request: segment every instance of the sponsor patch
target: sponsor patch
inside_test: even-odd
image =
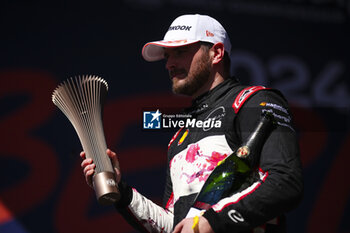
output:
[[[266,107],[270,107],[274,109],[282,112],[286,114],[289,114],[286,108],[283,107],[277,104],[265,102],[261,102],[260,105],[261,106]]]
[[[275,112],[274,109],[268,108],[270,109],[262,109],[262,113],[267,112],[273,113],[272,114],[273,116],[276,121],[277,124],[281,126],[286,127],[294,131],[293,127],[291,126],[291,122],[292,120],[289,114],[287,113],[286,115],[282,115]]]
[[[266,87],[262,86],[251,86],[253,87],[248,87],[244,89],[239,93],[234,102],[232,106],[236,114],[237,114],[240,109],[244,103],[251,95],[260,90],[267,89]]]
[[[275,120],[280,121],[284,121],[286,123],[290,123],[291,121],[291,117],[289,115],[285,116],[275,113],[272,109],[262,109],[262,113],[268,112],[272,113],[275,119]]]
[[[210,112],[206,118],[204,119],[206,120],[211,119],[216,122],[220,121],[221,122],[221,121],[226,114],[225,108],[222,106],[219,107]],[[211,127],[203,128],[204,131],[207,131],[213,128],[213,125],[209,126]],[[221,125],[221,123],[219,124]]]
[[[228,215],[232,221],[236,223],[240,222],[244,222],[245,221],[242,215],[237,211],[233,209],[229,211],[228,214]]]
[[[183,134],[181,138],[179,139],[178,144],[179,145],[181,145],[187,136],[189,132],[188,128]]]
[[[180,128],[174,135],[170,141],[168,145],[168,149],[169,149],[174,140],[178,137],[179,133],[181,132],[183,128]]]

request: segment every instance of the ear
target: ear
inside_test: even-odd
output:
[[[217,64],[221,61],[223,60],[224,56],[224,47],[223,43],[219,42],[215,44],[214,44],[211,49],[211,53],[213,60],[212,59],[212,64]]]

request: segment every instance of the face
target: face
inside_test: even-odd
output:
[[[172,48],[165,48],[166,67],[169,72],[170,77],[172,81],[172,88],[174,93],[179,94],[187,95],[195,97],[201,94],[205,91],[205,86],[208,82],[210,76],[211,70],[211,62],[208,51],[202,47],[199,43],[189,45],[180,47]]]

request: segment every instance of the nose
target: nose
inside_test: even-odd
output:
[[[172,57],[174,56],[168,56],[166,60],[166,65],[165,65],[167,70],[170,70],[174,68],[175,66],[176,68],[176,62],[174,58]]]

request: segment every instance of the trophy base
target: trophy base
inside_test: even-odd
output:
[[[115,180],[115,176],[113,172],[101,172],[99,173],[94,175],[93,178],[93,184],[97,199],[100,205],[111,205],[118,201],[120,198],[120,193],[118,187],[118,185]]]

